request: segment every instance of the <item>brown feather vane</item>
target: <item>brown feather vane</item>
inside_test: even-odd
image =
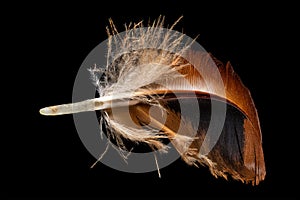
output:
[[[188,165],[205,165],[215,177],[223,177],[227,179],[228,175],[234,179],[255,185],[264,179],[266,174],[262,144],[262,138],[258,115],[250,93],[232,67],[230,63],[224,64],[205,51],[192,48],[196,40],[185,41],[185,35],[172,30],[177,21],[168,29],[163,28],[164,17],[160,17],[148,26],[144,28],[142,22],[125,26],[126,30],[121,36],[110,19],[110,28],[107,28],[108,36],[107,63],[105,67],[94,67],[90,68],[91,75],[100,97],[70,104],[65,104],[43,108],[39,112],[44,115],[57,115],[99,110],[100,118],[100,125],[109,138],[114,138],[116,145],[123,149],[129,149],[125,141],[131,141],[136,144],[142,143],[154,150],[167,153],[168,149],[165,140],[169,141]]]

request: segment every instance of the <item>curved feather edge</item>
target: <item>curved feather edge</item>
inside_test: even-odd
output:
[[[247,117],[244,120],[244,133],[245,137],[244,146],[244,156],[243,154],[244,161],[244,165],[250,170],[254,172],[255,178],[251,183],[256,185],[262,180],[264,180],[266,174],[265,167],[264,156],[262,146],[262,137],[258,114],[249,90],[242,82],[240,78],[234,71],[232,65],[228,61],[225,67],[220,61],[219,62],[216,58],[212,57],[217,65],[218,67],[224,83],[226,94],[226,98],[244,112]]]
[[[248,183],[252,183],[252,185],[256,185],[265,178],[266,172],[265,167],[264,156],[262,146],[262,137],[258,114],[256,109],[250,92],[242,82],[239,76],[234,71],[232,66],[229,62],[225,65],[210,54],[206,54],[202,52],[190,52],[187,56],[198,58],[198,66],[203,67],[203,63],[207,65],[209,59],[211,58],[217,66],[223,81],[226,94],[218,93],[220,86],[214,76],[210,77],[208,82],[204,81],[200,74],[189,66],[184,67],[187,75],[186,77],[192,85],[193,90],[204,92],[216,95],[224,99],[236,108],[245,116],[242,123],[243,126],[241,130],[228,132],[223,131],[220,141],[208,156],[197,154],[193,147],[189,148],[189,150],[185,152],[181,152],[179,147],[178,149],[181,153],[184,161],[189,164],[195,164],[197,162],[203,165],[209,166],[211,173],[215,176],[221,176],[227,179],[227,175],[230,174],[232,178]],[[224,158],[224,149],[233,149],[236,148],[236,152],[241,151],[242,157],[241,159],[232,158],[236,155],[228,155],[232,164],[228,164],[228,161]],[[235,141],[234,145],[228,146],[224,138],[225,137],[230,137],[232,141],[234,137],[233,133],[239,136],[240,140]],[[182,89],[181,79],[177,79],[171,84],[173,89],[179,88]],[[197,150],[199,150],[204,138],[195,140]],[[180,141],[177,141],[173,146],[180,146]],[[188,87],[182,88],[187,90],[190,88]],[[202,137],[206,134],[203,132]],[[232,126],[235,126],[234,121]]]

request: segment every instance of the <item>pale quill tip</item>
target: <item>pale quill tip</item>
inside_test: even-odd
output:
[[[41,115],[52,116],[58,115],[71,114],[90,111],[101,110],[110,108],[115,107],[121,107],[138,104],[137,103],[139,102],[136,100],[131,100],[130,102],[122,100],[125,98],[115,97],[115,99],[114,99],[111,96],[105,97],[85,100],[80,102],[51,106],[40,109],[39,111]]]
[[[50,116],[51,115],[57,115],[57,110],[56,106],[51,106],[53,107],[46,107],[39,110],[39,113],[42,115]]]

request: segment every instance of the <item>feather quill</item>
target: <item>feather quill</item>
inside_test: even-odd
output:
[[[261,131],[257,112],[249,90],[243,84],[229,62],[225,65],[209,54],[201,51],[197,52],[190,51],[189,47],[193,41],[183,42],[183,37],[172,31],[162,32],[164,17],[160,17],[144,31],[138,32],[139,28],[143,27],[143,23],[126,26],[125,36],[119,36],[116,28],[110,19],[111,28],[107,28],[108,38],[107,64],[104,69],[95,67],[90,69],[91,74],[100,96],[99,98],[91,99],[81,102],[48,107],[41,109],[40,113],[44,115],[57,115],[88,111],[100,110],[101,117],[100,126],[105,126],[107,134],[114,139],[120,148],[125,148],[124,138],[137,143],[144,143],[148,145],[154,150],[168,152],[168,146],[163,143],[162,139],[166,138],[170,140],[185,162],[190,165],[203,165],[208,166],[212,174],[216,177],[220,176],[225,178],[229,175],[235,179],[256,185],[265,178],[265,166],[262,145]],[[206,145],[204,141],[210,118],[211,101],[227,105],[226,117],[223,129],[219,139],[213,149],[206,155],[201,154],[200,147]],[[191,116],[181,114],[178,108],[178,99],[187,104],[195,97],[201,109],[201,116],[200,123]],[[211,74],[208,78],[204,79],[200,70],[194,69],[196,65],[201,67],[208,66],[210,62],[215,63],[221,76],[221,81],[214,76],[214,72],[207,68],[206,73]],[[127,111],[128,107],[132,119],[124,117]],[[220,89],[220,84],[224,85],[225,90]],[[178,124],[182,126],[179,134],[178,130]],[[146,125],[148,130],[139,128]],[[179,20],[168,30],[172,30]],[[188,60],[193,60],[197,63],[189,63]],[[111,37],[115,34],[119,37]],[[157,108],[154,112],[152,107]]]

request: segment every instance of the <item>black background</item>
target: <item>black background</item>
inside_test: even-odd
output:
[[[282,40],[288,36],[282,34],[283,30],[288,30],[289,16],[282,13],[287,8],[280,4],[241,3],[199,2],[180,1],[148,2],[127,1],[122,3],[115,2],[94,4],[88,3],[64,4],[17,4],[2,8],[10,10],[2,18],[7,26],[3,31],[8,36],[3,38],[9,44],[4,55],[8,61],[3,68],[2,79],[2,87],[5,94],[4,102],[9,102],[12,107],[4,106],[5,116],[2,145],[3,151],[2,189],[5,196],[18,197],[157,197],[269,197],[290,197],[295,195],[295,185],[291,181],[295,178],[292,152],[294,147],[286,127],[281,126],[283,120],[280,114],[282,108],[278,108],[278,101],[274,102],[277,97],[284,95],[285,88],[278,81],[278,69],[282,55]],[[107,38],[105,28],[108,24],[108,17],[112,18],[120,31],[124,31],[122,24],[157,18],[161,14],[166,16],[166,24],[170,25],[183,14],[184,17],[175,28],[193,38],[200,34],[197,40],[206,50],[224,62],[231,61],[234,68],[251,92],[258,111],[261,123],[267,175],[265,180],[255,187],[231,180],[227,181],[221,178],[215,179],[205,167],[197,168],[187,166],[181,159],[161,170],[162,178],[158,178],[157,172],[134,174],[117,171],[102,164],[90,169],[95,160],[87,151],[81,142],[76,131],[72,116],[47,117],[39,115],[38,110],[43,107],[63,103],[71,102],[73,83],[78,69],[89,52],[98,44]]]

